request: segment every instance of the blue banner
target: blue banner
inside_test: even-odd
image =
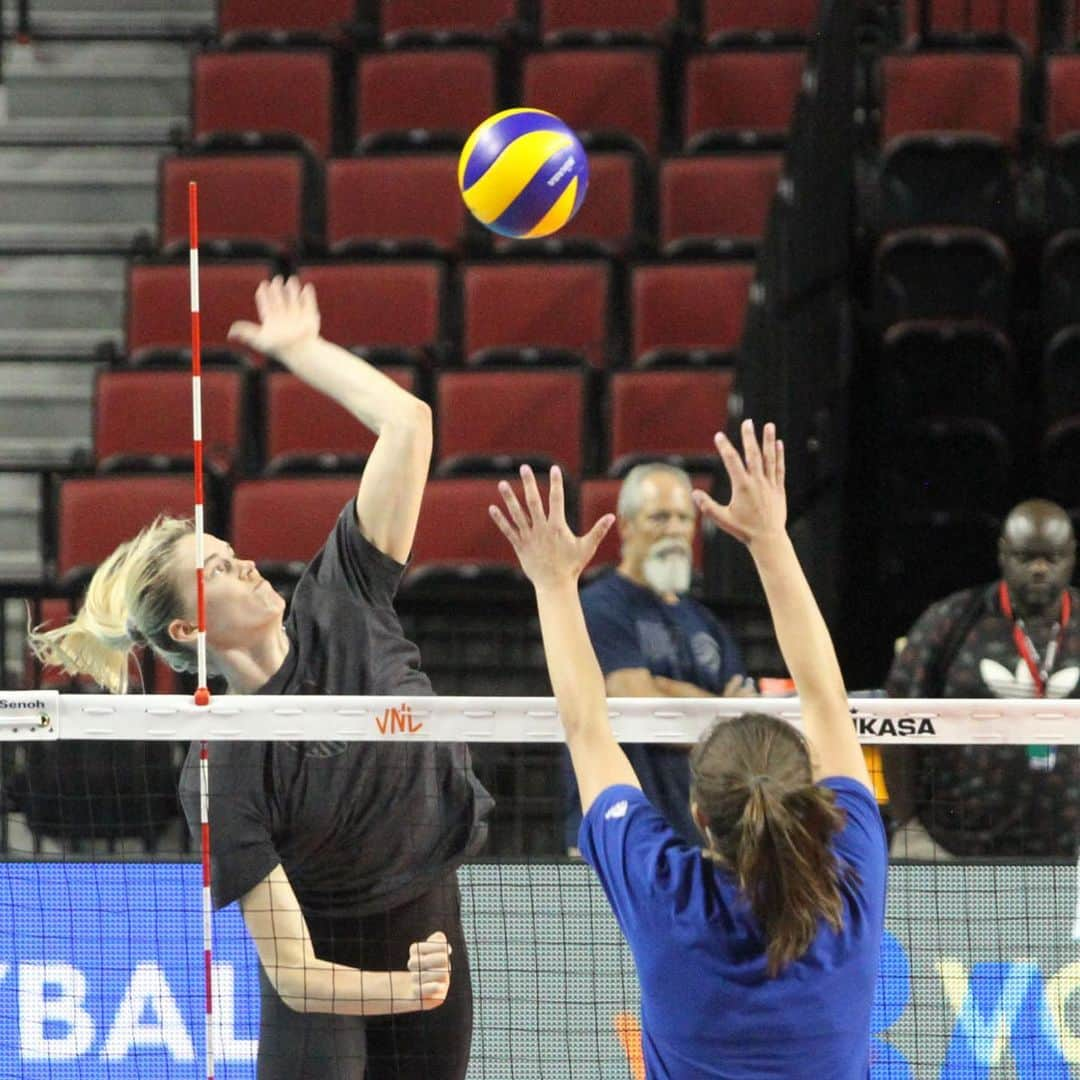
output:
[[[80,1078],[197,1078],[205,1076],[205,1014],[200,866],[194,864],[0,862],[0,1077],[33,1080]],[[1074,884],[1071,866],[895,866],[891,871],[888,925],[873,1021],[872,1080],[1061,1080],[1080,1072],[1080,952],[1070,938]],[[591,872],[579,863],[472,864],[459,871],[477,1004],[471,1076],[613,1077],[641,1080],[637,992],[631,959]],[[257,960],[236,905],[213,917],[217,1078],[253,1080],[258,1026]]]

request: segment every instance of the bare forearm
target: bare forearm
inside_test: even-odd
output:
[[[588,634],[575,582],[569,580],[556,585],[538,586],[536,590],[538,609],[549,675],[564,727],[568,736],[590,725],[608,725],[604,679]]]
[[[308,956],[299,967],[272,975],[271,979],[284,1003],[293,1011],[309,1013],[330,1013],[340,1015],[380,1015],[418,1011],[420,1002],[408,991],[408,973],[364,971]]]
[[[429,409],[422,402],[367,362],[338,346],[320,337],[308,339],[281,351],[276,355],[291,371],[310,385],[339,403],[377,435],[390,425],[397,427],[422,427],[425,415],[430,429]]]
[[[718,696],[694,684],[661,676],[654,676],[653,680],[656,693],[661,696],[688,698],[713,698]]]
[[[839,701],[846,705],[846,693],[840,668],[828,629],[802,569],[790,539],[786,533],[779,533],[754,543],[750,549],[765,592],[782,655],[802,701],[820,705],[831,705]]]

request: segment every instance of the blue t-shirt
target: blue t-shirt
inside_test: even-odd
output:
[[[581,599],[589,634],[604,676],[621,669],[644,668],[654,675],[690,683],[718,696],[732,677],[746,672],[738,644],[728,629],[703,605],[688,597],[681,597],[676,604],[667,604],[650,589],[636,584],[617,572],[608,573],[582,590]],[[658,744],[627,744],[623,747],[648,798],[687,842],[695,842],[698,836],[689,813],[689,770],[686,749]],[[567,753],[563,755],[564,788],[566,793],[565,846],[575,846],[581,817],[577,784]]]
[[[833,842],[838,859],[858,871],[858,882],[842,882],[843,928],[839,933],[823,924],[810,949],[773,979],[767,978],[764,937],[730,874],[679,839],[639,790],[625,785],[610,786],[596,798],[582,824],[578,843],[585,859],[595,870],[633,954],[642,993],[642,1040],[648,1080],[866,1080],[869,1074],[870,1022],[884,917],[887,858],[885,832],[873,794],[856,780],[839,777],[823,780],[847,815],[846,825]]]

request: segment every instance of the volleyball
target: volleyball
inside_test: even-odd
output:
[[[458,180],[464,203],[475,218],[487,228],[503,236],[517,238],[540,238],[554,233],[569,222],[583,203],[588,183],[588,164],[584,149],[573,131],[555,115],[532,107],[501,111],[482,122],[468,137],[459,158]]]

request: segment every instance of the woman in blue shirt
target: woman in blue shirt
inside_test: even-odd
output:
[[[731,481],[732,499],[726,507],[695,491],[695,502],[718,526],[748,545],[766,594],[781,650],[799,692],[805,738],[783,721],[753,712],[718,724],[704,734],[691,754],[691,811],[705,846],[687,846],[647,800],[607,721],[603,679],[588,638],[577,592],[577,579],[614,519],[608,514],[580,539],[565,524],[561,475],[552,469],[549,513],[545,513],[534,477],[523,468],[524,507],[506,482],[499,485],[507,510],[490,509],[535,587],[548,665],[580,791],[583,813],[579,843],[583,856],[594,868],[633,953],[641,986],[643,1051],[649,1078],[866,1080],[869,1074],[869,1027],[884,913],[887,857],[885,835],[847,705],[846,692],[831,639],[787,534],[783,446],[768,423],[760,446],[750,420],[741,429],[745,460],[722,434],[715,441]]]

